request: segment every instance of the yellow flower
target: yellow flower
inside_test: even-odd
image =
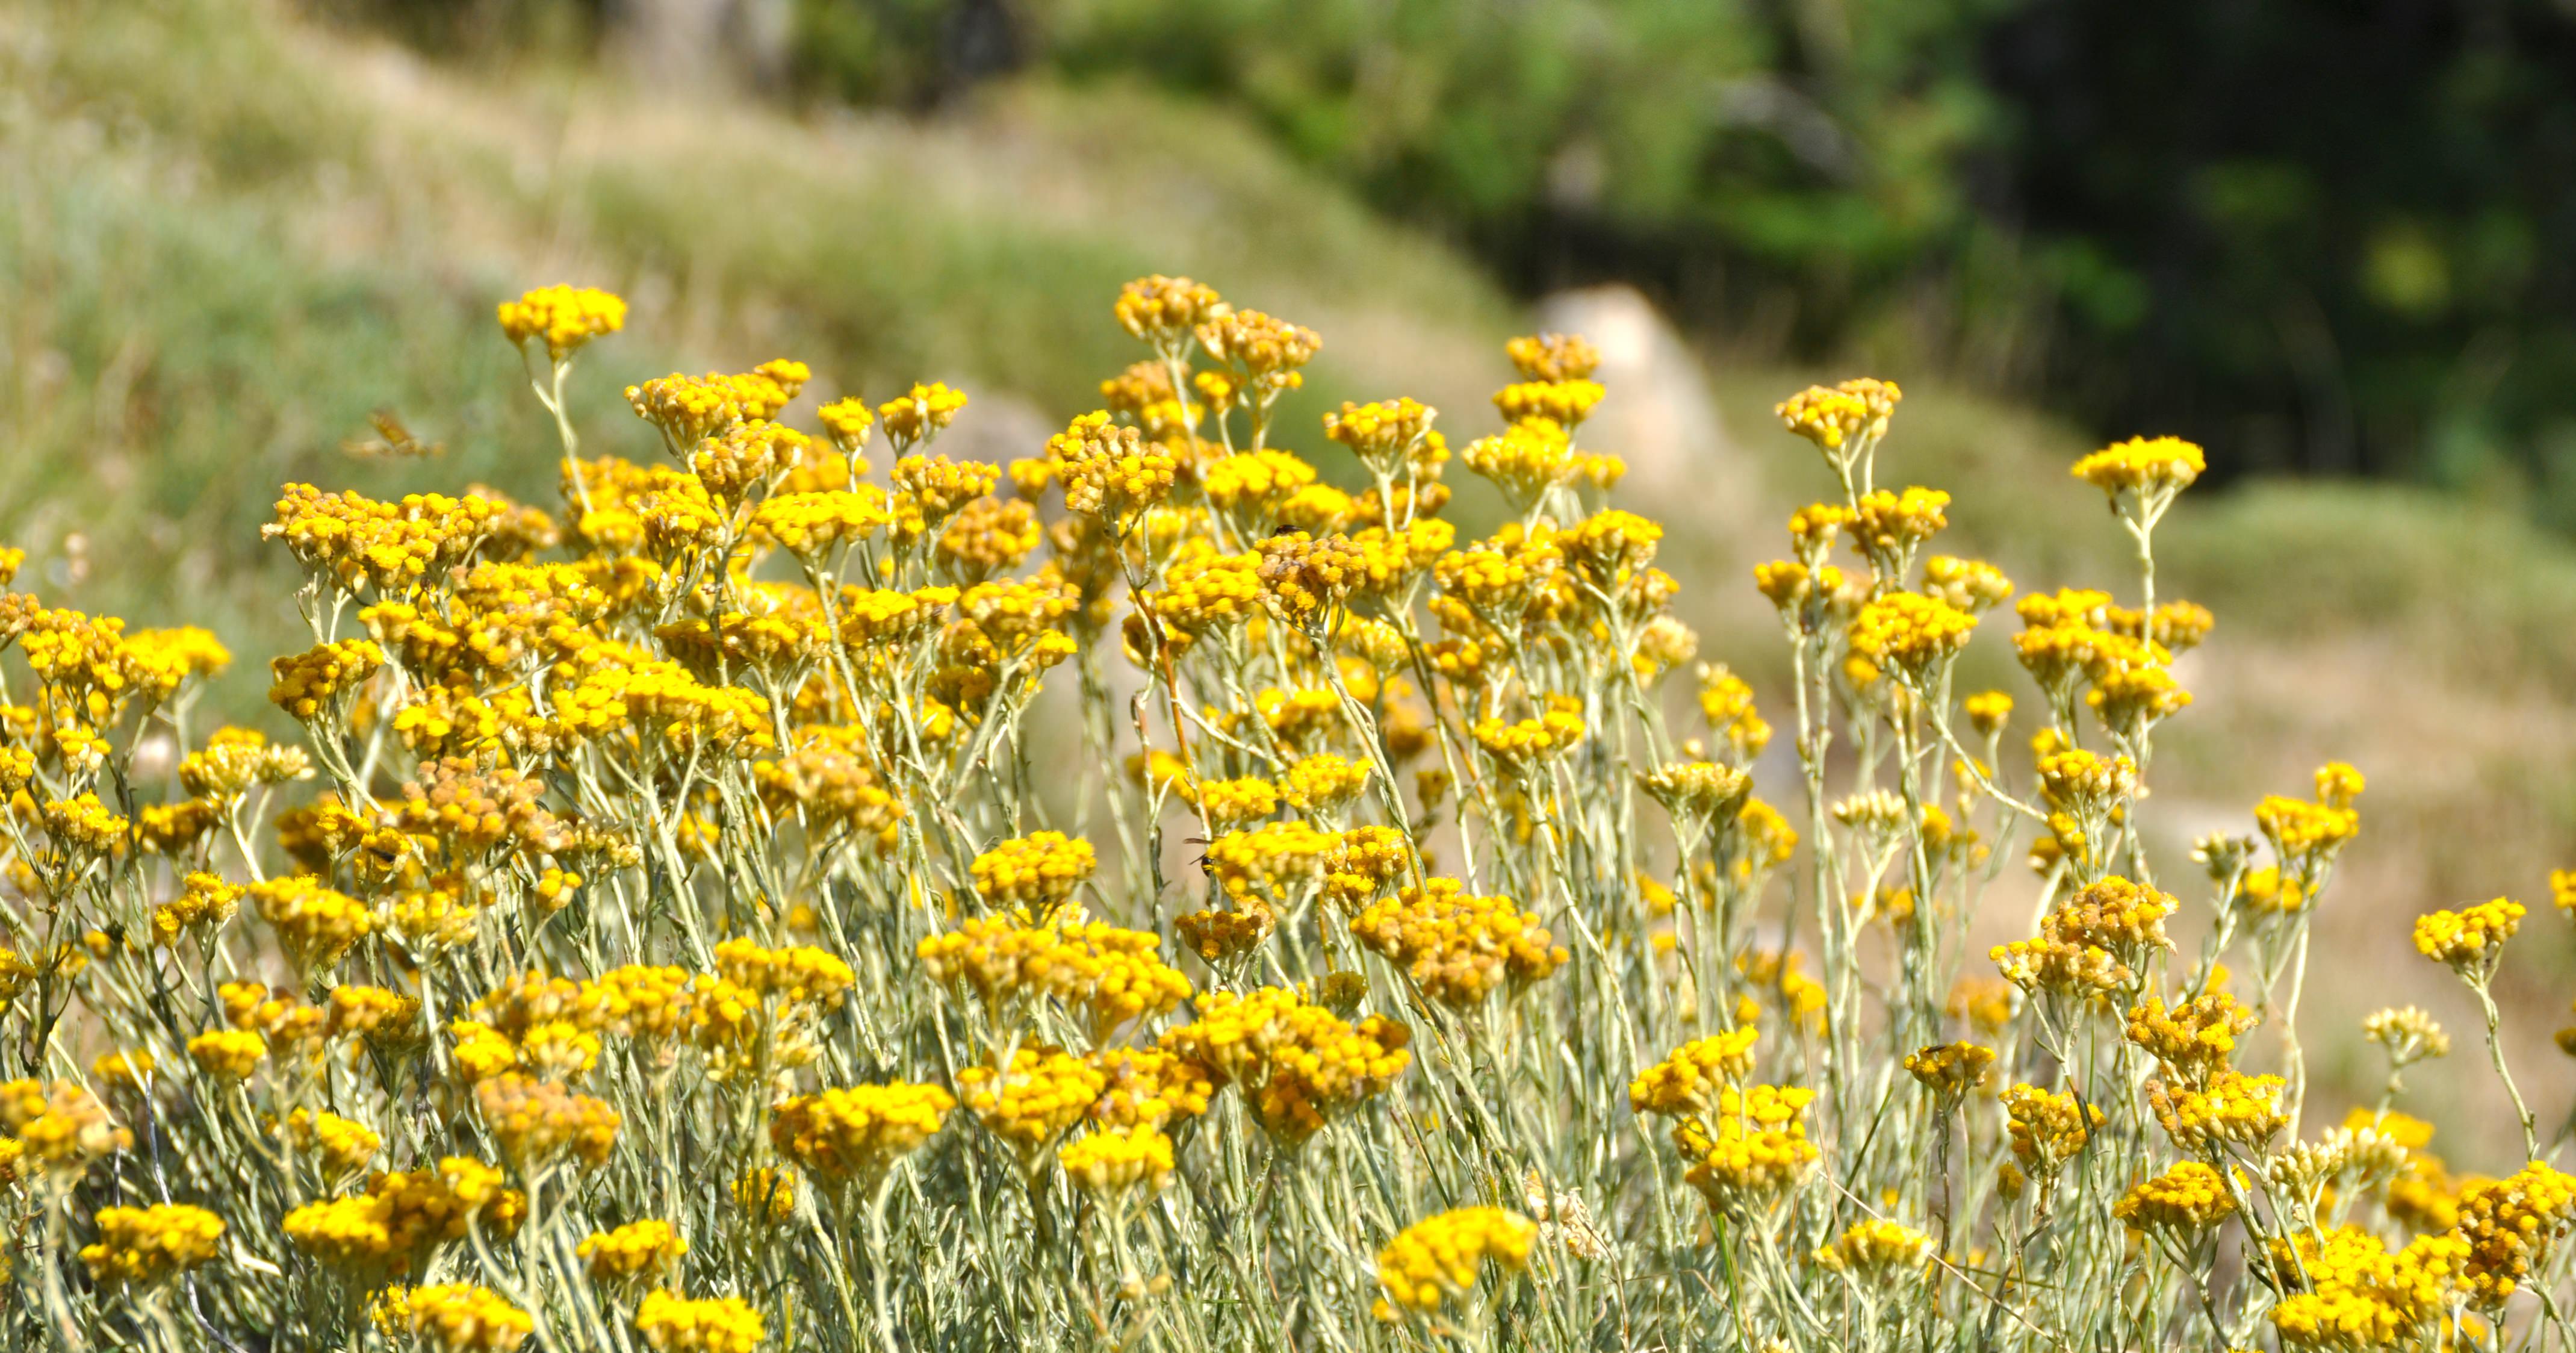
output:
[[[1291,989],[1266,986],[1243,996],[1229,991],[1209,991],[1198,1001],[1199,1019],[1164,1033],[1160,1047],[1199,1064],[1241,1088],[1255,1121],[1286,1146],[1299,1146],[1332,1121],[1385,1091],[1410,1063],[1409,1031],[1402,1025],[1374,1015],[1353,1024]]]
[[[356,900],[324,886],[311,875],[293,875],[255,883],[247,890],[256,912],[275,930],[282,948],[301,971],[316,972],[330,968],[373,929],[372,913]]]
[[[999,467],[983,462],[958,462],[943,454],[935,456],[911,455],[896,461],[891,477],[900,494],[895,505],[898,540],[907,542],[941,527],[969,505],[990,495],[1001,474]]]
[[[1201,310],[1203,317],[1195,329],[1196,336],[1212,358],[1240,369],[1251,377],[1257,391],[1297,388],[1297,373],[1322,347],[1322,339],[1313,331],[1254,310],[1229,310],[1214,306]]]
[[[2088,1104],[2080,1105],[2071,1093],[2049,1091],[2026,1084],[2016,1084],[2005,1091],[2002,1098],[2008,1114],[2010,1143],[2013,1155],[2023,1168],[2045,1180],[2050,1179],[2083,1147],[2093,1131],[2103,1125],[2103,1111]]]
[[[1272,610],[1290,623],[1302,627],[1314,625],[1327,610],[1336,606],[1362,578],[1364,560],[1349,538],[1334,534],[1317,540],[1301,530],[1271,535],[1260,542],[1256,575]]]
[[[742,423],[771,420],[791,401],[805,374],[801,364],[772,364],[750,373],[726,375],[711,373],[699,379],[676,373],[628,387],[623,394],[637,415],[663,432],[670,450],[680,455],[708,438]]]
[[[1064,486],[1066,505],[1074,513],[1101,518],[1113,533],[1123,536],[1144,512],[1167,498],[1175,481],[1178,461],[1157,443],[1147,442],[1137,428],[1113,424],[1107,411],[1097,411],[1080,417],[1047,444],[1048,456]]]
[[[1538,1224],[1519,1214],[1496,1207],[1470,1207],[1445,1212],[1416,1223],[1399,1233],[1377,1256],[1378,1279],[1388,1305],[1403,1311],[1425,1314],[1437,1312],[1444,1303],[1462,1302],[1474,1286],[1482,1264],[1489,1261],[1510,1274],[1526,1271],[1539,1234]],[[1384,1309],[1381,1315],[1395,1319],[1394,1309]]]
[[[1554,489],[1568,484],[1582,472],[1583,464],[1560,421],[1541,416],[1514,422],[1504,433],[1476,439],[1460,452],[1460,460],[1471,471],[1495,483],[1514,506],[1526,508]]]
[[[1819,1249],[1814,1256],[1820,1265],[1866,1284],[1884,1286],[1917,1275],[1930,1263],[1934,1248],[1932,1238],[1925,1233],[1885,1219],[1871,1219],[1849,1226],[1832,1244]]]
[[[1209,504],[1256,534],[1265,530],[1287,501],[1316,481],[1316,470],[1294,454],[1272,448],[1226,456],[1204,463],[1199,470],[1201,490]]]
[[[2463,1269],[2479,1306],[2498,1309],[2531,1276],[2546,1273],[2556,1249],[2576,1226],[2576,1178],[2535,1160],[2508,1179],[2472,1186],[2461,1194],[2459,1233],[2468,1246]]]
[[[1185,789],[1185,797],[1191,798],[1211,826],[1225,827],[1269,816],[1278,811],[1279,790],[1269,781],[1255,775],[1229,780],[1203,780]]]
[[[669,1222],[647,1218],[603,1232],[593,1232],[576,1245],[576,1255],[586,1261],[593,1280],[606,1283],[629,1279],[649,1271],[666,1271],[690,1250],[687,1240],[679,1236]]]
[[[227,1029],[206,1032],[191,1038],[187,1046],[191,1059],[206,1073],[220,1080],[238,1081],[249,1076],[266,1057],[268,1049],[265,1039],[258,1033],[250,1030]]]
[[[628,311],[624,300],[603,290],[558,284],[529,291],[514,301],[502,301],[497,308],[499,324],[510,341],[523,347],[530,339],[541,339],[553,361],[559,362],[594,339],[621,330]]]
[[[2103,490],[2123,513],[2150,527],[2176,493],[2192,484],[2207,469],[2202,447],[2174,437],[2140,438],[2118,443],[2085,456],[2077,462],[2070,473]]]
[[[1946,1108],[1954,1108],[1968,1093],[1984,1084],[1996,1059],[1993,1049],[1970,1043],[1950,1043],[1928,1047],[1907,1055],[1904,1068]]]
[[[2414,944],[2423,956],[2446,964],[2471,981],[2483,981],[2491,977],[2501,957],[2504,942],[2516,932],[2526,911],[2520,904],[2502,897],[2457,911],[2440,910],[2418,918],[2414,928]]]
[[[1837,465],[1846,465],[1885,435],[1895,406],[1903,396],[1895,383],[1863,378],[1843,382],[1833,388],[1811,387],[1777,406],[1775,412],[1787,430],[1811,441]]]
[[[1419,457],[1426,441],[1437,436],[1430,429],[1438,411],[1409,398],[1363,404],[1345,403],[1338,412],[1325,414],[1323,422],[1327,437],[1349,449],[1372,472],[1389,475]]]
[[[2114,1208],[2114,1215],[2135,1231],[2159,1230],[2187,1234],[2208,1230],[2236,1212],[2236,1206],[2215,1169],[2200,1161],[2185,1161],[2159,1176],[2144,1181],[2128,1190]]]
[[[2150,1104],[2170,1137],[2185,1150],[2207,1153],[2229,1144],[2258,1152],[2289,1123],[2279,1104],[2286,1083],[2278,1076],[2253,1076],[2227,1069],[2211,1076],[2204,1087],[2173,1094],[2160,1084],[2150,1086]]]
[[[1031,1158],[1085,1117],[1106,1086],[1105,1074],[1082,1059],[1058,1049],[1021,1047],[1014,1051],[1005,1070],[986,1065],[968,1067],[957,1073],[957,1085],[967,1107],[996,1135]]]
[[[1509,424],[1541,419],[1571,429],[1583,421],[1606,393],[1601,385],[1588,379],[1533,380],[1504,387],[1493,396],[1495,406]]]
[[[1348,759],[1331,753],[1319,753],[1299,759],[1290,766],[1283,787],[1284,797],[1291,806],[1308,813],[1335,813],[1356,798],[1366,786],[1371,773],[1368,763]]]
[[[2126,1039],[2156,1057],[2168,1075],[2192,1084],[2204,1083],[2211,1075],[2225,1068],[2236,1047],[2236,1037],[2255,1027],[2260,1015],[2239,1005],[2229,993],[2214,990],[2169,1009],[2160,997],[2151,997],[2129,1010]]]
[[[1664,1060],[1642,1072],[1629,1087],[1629,1101],[1634,1112],[1674,1116],[1708,1113],[1719,1087],[1739,1083],[1752,1071],[1757,1030],[1748,1025],[1682,1045],[1668,1054]]]
[[[481,1080],[474,1089],[483,1121],[506,1157],[524,1173],[533,1174],[569,1154],[593,1166],[605,1164],[624,1119],[603,1100],[570,1092],[557,1082],[532,1080],[517,1074],[501,1074]]]
[[[658,1353],[755,1353],[766,1337],[766,1320],[757,1310],[737,1297],[685,1299],[667,1290],[656,1290],[645,1297],[635,1312],[635,1324],[649,1348]]]
[[[937,1132],[956,1100],[937,1086],[896,1083],[831,1089],[787,1099],[774,1109],[769,1132],[774,1145],[808,1172],[828,1182],[872,1185],[896,1162],[915,1151]]]
[[[356,639],[318,645],[302,654],[272,660],[274,680],[269,692],[269,700],[290,715],[307,724],[337,720],[354,690],[384,664],[384,652],[372,641]]]
[[[1089,842],[1044,830],[1027,837],[1008,839],[975,857],[971,869],[977,891],[989,907],[1014,908],[1032,918],[1042,919],[1064,903],[1089,877],[1096,865],[1096,856]]]
[[[1155,1127],[1140,1126],[1126,1129],[1097,1129],[1060,1147],[1057,1153],[1058,1164],[1076,1185],[1095,1194],[1118,1196],[1159,1187],[1174,1169],[1173,1142]]]
[[[1692,1165],[1685,1177],[1715,1211],[1728,1218],[1745,1219],[1766,1210],[1788,1196],[1816,1168],[1822,1152],[1805,1136],[1803,1114],[1815,1096],[1811,1089],[1770,1085],[1726,1086],[1720,1089],[1711,1115],[1683,1117],[1673,1131],[1674,1145]]]
[[[423,1347],[446,1353],[508,1353],[521,1347],[533,1335],[534,1319],[486,1288],[462,1283],[413,1287],[382,1303],[380,1321],[417,1338]]]
[[[108,1207],[93,1218],[100,1238],[78,1252],[93,1280],[105,1286],[151,1287],[214,1259],[226,1224],[214,1213],[189,1205],[165,1204],[144,1207]]]
[[[1588,379],[1601,362],[1598,350],[1582,336],[1550,333],[1544,335],[1515,337],[1506,344],[1506,355],[1523,377],[1533,381],[1556,382]]]
[[[382,1137],[362,1123],[330,1113],[298,1109],[289,1115],[285,1125],[287,1136],[301,1147],[314,1150],[320,1157],[327,1178],[347,1175],[369,1162],[382,1147]]]
[[[1117,320],[1131,335],[1163,347],[1185,344],[1201,321],[1222,304],[1218,292],[1186,277],[1171,277],[1158,274],[1126,283],[1113,309]]]
[[[1853,651],[1879,665],[1891,668],[1920,690],[1934,686],[1943,667],[1964,648],[1976,623],[1975,617],[1938,598],[1917,593],[1892,592],[1863,605],[1850,630]]]
[[[1555,944],[1536,916],[1502,896],[1467,896],[1456,879],[1435,878],[1368,907],[1350,922],[1355,941],[1405,968],[1413,983],[1431,1000],[1462,1010],[1475,1005],[1506,983],[1516,992],[1552,974],[1570,958],[1567,948]]]

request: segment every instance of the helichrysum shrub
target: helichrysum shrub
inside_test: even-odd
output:
[[[1420,402],[1397,397],[1322,414],[1334,474],[1276,443],[1321,336],[1181,278],[1129,285],[1114,316],[1143,346],[1091,410],[1008,466],[955,461],[935,447],[968,398],[938,383],[790,415],[813,373],[793,360],[627,389],[640,427],[574,429],[564,399],[582,352],[625,324],[617,297],[550,286],[499,308],[562,438],[560,500],[283,489],[268,536],[301,567],[309,645],[269,662],[290,742],[225,722],[196,697],[231,655],[202,630],[132,628],[0,590],[6,947],[0,954],[0,1161],[11,1347],[686,1351],[918,1348],[2567,1348],[2576,1183],[2547,1160],[2565,1141],[2505,1062],[2492,986],[2528,914],[2508,899],[2424,915],[2415,945],[2472,990],[2527,1152],[2493,1178],[2453,1168],[2393,1100],[2448,1035],[2411,1006],[2371,1017],[2385,1093],[2341,1123],[2316,1122],[2296,1020],[2316,913],[2360,824],[2361,773],[2339,763],[2196,846],[2197,873],[2157,875],[2146,833],[2157,726],[2192,707],[2176,663],[2215,618],[2155,591],[2154,531],[2205,462],[2169,437],[2120,443],[2076,464],[2133,543],[2137,574],[2112,588],[2021,592],[1991,563],[1940,552],[1950,495],[1875,482],[1902,391],[1870,379],[1795,394],[1777,412],[1823,463],[1782,556],[1754,573],[1790,653],[1794,698],[1772,717],[1675,615],[1660,523],[1604,502],[1624,467],[1582,437],[1605,392],[1581,338],[1516,339],[1497,429],[1453,447]],[[1458,472],[1490,480],[1509,513],[1480,540],[1443,515]],[[2019,660],[2029,692],[1960,690],[1960,655],[1984,643]],[[2027,937],[1968,947],[1977,911],[2033,916]]]

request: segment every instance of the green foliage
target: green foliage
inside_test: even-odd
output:
[[[2576,375],[2576,274],[2551,244],[2576,227],[2576,22],[2539,0],[2468,12],[2377,6],[2186,4],[2140,13],[2111,3],[1572,0],[1323,0],[1065,0],[1020,11],[1027,58],[1083,79],[1142,80],[1250,113],[1296,156],[1350,182],[1387,211],[1441,227],[1524,288],[1612,275],[1657,287],[1696,322],[1808,355],[1866,351],[1882,369],[1936,369],[2027,390],[2109,434],[2170,428],[2209,443],[2220,476],[2258,469],[2410,474],[2448,484],[2536,483],[2547,516],[2576,525],[2563,390]],[[928,0],[805,0],[804,70],[822,88],[882,98],[886,71],[955,73],[923,11],[977,8]],[[836,34],[867,33],[863,58]]]

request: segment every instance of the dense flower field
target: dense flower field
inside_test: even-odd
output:
[[[481,489],[384,501],[289,484],[266,533],[303,566],[311,648],[273,659],[271,699],[303,732],[279,742],[198,707],[229,653],[201,629],[145,630],[0,592],[0,771],[7,870],[1,1106],[11,1348],[704,1351],[879,1348],[2574,1349],[2558,1075],[2527,1099],[2501,1054],[2491,983],[2526,912],[2507,899],[2424,916],[2415,943],[2475,993],[2530,1162],[2495,1178],[2454,1171],[2400,1106],[2404,1069],[2452,1045],[2421,1010],[2386,1009],[2361,1028],[2388,1072],[2376,1106],[2315,1124],[2296,1019],[2312,917],[2360,823],[2361,773],[2339,762],[2196,846],[2189,877],[2157,879],[2142,830],[2156,728],[2192,703],[2173,666],[2215,620],[2155,591],[2155,527],[2204,467],[2199,447],[2145,438],[2082,459],[2139,565],[2112,590],[2019,590],[1992,564],[1936,552],[1949,495],[1877,484],[1900,390],[1860,379],[1779,406],[1823,492],[1755,580],[1793,660],[1794,796],[1752,794],[1772,724],[1672,611],[1657,522],[1605,503],[1624,467],[1579,437],[1604,392],[1579,337],[1515,340],[1496,430],[1453,448],[1415,400],[1343,405],[1320,420],[1349,492],[1273,440],[1321,337],[1180,278],[1151,277],[1115,302],[1141,357],[1058,435],[1005,467],[936,452],[967,397],[940,384],[788,414],[811,373],[793,360],[627,389],[638,425],[577,429],[564,410],[581,350],[624,326],[618,297],[550,286],[498,310],[561,434],[562,501],[540,509]],[[2012,623],[2025,694],[1955,689],[1960,653]],[[1455,472],[1487,480],[1506,507],[1482,540],[1446,517]],[[1974,952],[1979,908],[2027,909],[2029,938]],[[2213,928],[2177,938],[2171,887],[2207,896]]]

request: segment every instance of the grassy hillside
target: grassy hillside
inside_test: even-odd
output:
[[[282,560],[259,548],[257,529],[280,482],[299,478],[382,491],[480,480],[519,495],[550,491],[554,439],[489,318],[494,300],[553,279],[612,286],[636,301],[631,333],[586,355],[578,395],[596,446],[648,446],[614,392],[644,376],[794,355],[817,368],[819,397],[947,379],[986,401],[960,428],[1027,432],[1003,395],[1034,403],[1049,421],[1093,401],[1088,387],[1140,355],[1106,314],[1119,282],[1150,271],[1189,272],[1331,335],[1306,403],[1407,390],[1457,407],[1491,386],[1510,311],[1466,268],[1287,167],[1243,128],[1145,98],[1020,89],[938,127],[846,122],[809,126],[737,109],[687,105],[572,76],[502,88],[419,63],[398,50],[291,24],[266,4],[166,0],[106,8],[49,0],[1,15],[0,284],[12,298],[0,341],[12,379],[0,388],[0,530],[52,562],[48,586],[69,605],[214,622],[249,653],[283,633]],[[384,407],[449,452],[435,468],[356,464],[339,452]]]

